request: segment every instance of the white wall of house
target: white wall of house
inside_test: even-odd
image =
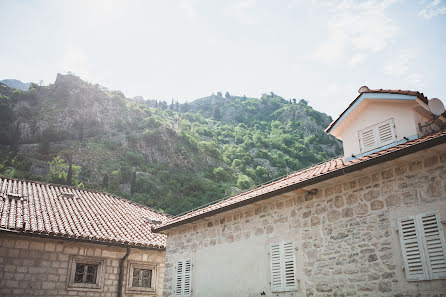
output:
[[[395,127],[397,136],[395,141],[401,140],[405,137],[409,137],[417,135],[417,117],[419,116],[413,110],[413,108],[419,105],[413,101],[397,100],[374,100],[368,99],[361,102],[359,106],[342,122],[342,126],[339,127],[340,132],[340,136],[343,142],[344,150],[344,154],[347,158],[352,155],[358,155],[362,153],[359,142],[359,131],[390,119],[394,120]]]
[[[446,291],[446,280],[407,281],[399,238],[397,221],[401,217],[434,210],[439,212],[442,221],[446,220],[446,145],[440,145],[432,149],[369,168],[315,185],[319,192],[314,196],[299,190],[168,230],[167,259],[164,289],[164,296],[175,296],[175,263],[189,258],[192,262],[192,297],[263,296],[438,296]],[[290,292],[271,293],[269,244],[292,239],[296,246],[297,266],[297,289]]]

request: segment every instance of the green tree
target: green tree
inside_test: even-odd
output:
[[[70,167],[65,160],[59,157],[54,157],[52,161],[48,163],[50,168],[48,179],[50,183],[51,182],[61,184],[66,184],[67,182]],[[75,165],[71,165],[71,177],[73,185],[79,187],[83,186],[79,179],[79,175],[81,171],[81,166]]]
[[[242,174],[239,174],[237,182],[237,187],[243,190],[251,187],[252,183],[251,179],[247,176]]]

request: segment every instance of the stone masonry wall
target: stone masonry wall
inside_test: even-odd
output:
[[[43,239],[20,235],[0,233],[0,296],[6,297],[13,296],[81,296],[113,297],[117,296],[117,291],[120,259],[127,253],[125,248],[108,246],[99,244],[81,243],[49,239]],[[67,290],[70,256],[89,256],[105,259],[104,282],[102,292],[84,291],[73,289]],[[123,297],[144,296],[140,294],[126,294],[127,270],[128,261],[136,261],[158,263],[159,273],[157,285],[157,294],[152,296],[162,296],[165,255],[165,251],[136,249],[132,248],[127,261],[124,266]]]
[[[446,219],[446,155],[444,144],[437,151],[421,152],[322,183],[308,189],[317,188],[317,194],[311,195],[306,191],[297,191],[262,201],[173,229],[168,231],[166,272],[165,276],[164,297],[173,296],[175,264],[178,259],[191,258],[194,263],[204,254],[210,254],[209,250],[221,247],[215,257],[222,257],[231,250],[231,246],[238,246],[238,253],[254,253],[253,244],[264,243],[266,250],[269,243],[284,240],[294,240],[297,248],[297,275],[300,284],[296,292],[271,294],[268,282],[257,283],[245,296],[261,296],[262,291],[268,296],[406,296],[411,297],[446,296],[446,280],[407,282],[405,275],[397,229],[397,219],[404,216],[439,209],[442,222]],[[262,277],[254,271],[250,274],[240,274],[240,279]],[[202,277],[194,268],[192,278],[192,290],[196,289],[194,279]],[[219,296],[219,288],[211,287],[208,296]],[[215,271],[212,267],[201,267],[200,271]],[[265,256],[259,253],[259,261]],[[231,263],[236,268],[237,263]],[[268,265],[264,270],[269,271]],[[206,296],[198,294],[192,296]]]

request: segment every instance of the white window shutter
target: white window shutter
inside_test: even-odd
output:
[[[175,285],[175,296],[177,296],[181,297],[182,295],[183,274],[183,261],[178,261],[180,262],[177,262],[176,270]]]
[[[377,146],[383,146],[391,143],[395,141],[396,137],[395,132],[395,128],[394,123],[392,119],[390,119],[386,121],[377,125],[377,129],[379,140],[379,145]]]
[[[285,290],[288,291],[297,289],[296,270],[295,248],[293,242],[286,242],[283,246],[284,251],[283,253],[284,259],[283,263],[284,269],[284,274]]]
[[[280,243],[275,243],[270,245],[270,261],[271,283],[271,291],[274,292],[279,292],[284,290],[283,271],[282,260],[283,256],[283,250]]]
[[[442,279],[446,278],[446,247],[444,235],[439,217],[439,213],[437,212],[430,213],[424,214],[419,215],[419,223],[422,227],[423,238],[423,242],[427,264],[429,275],[430,273],[430,279]]]
[[[380,147],[393,143],[396,139],[395,125],[393,119],[388,119],[388,120],[367,128],[363,129],[358,132],[361,152],[367,152]]]
[[[373,127],[371,128],[365,129],[360,131],[359,134],[360,143],[362,152],[366,152],[373,149],[378,146],[377,145],[377,141],[375,133],[375,129]]]
[[[428,279],[427,269],[424,256],[422,244],[420,238],[420,231],[418,230],[417,221],[415,216],[406,218],[400,219],[398,223],[400,240],[406,275],[407,280],[410,281],[424,280]]]
[[[183,297],[191,296],[191,267],[192,269],[191,261],[189,260],[184,261],[184,262],[183,287]]]
[[[290,242],[273,243],[270,247],[270,261],[271,283],[271,291],[274,292],[292,291],[297,289],[296,263],[294,243],[290,241]]]

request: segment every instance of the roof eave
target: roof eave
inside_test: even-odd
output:
[[[399,94],[388,92],[376,92],[370,91],[372,92],[366,92],[362,93],[351,103],[347,109],[343,111],[339,117],[328,126],[325,130],[326,133],[333,135],[333,130],[353,111],[363,100],[368,99],[383,99],[406,100],[415,100],[419,99],[418,95],[413,95]]]
[[[20,230],[12,229],[0,228],[0,233],[21,235],[26,236],[41,238],[56,240],[62,240],[73,241],[83,243],[99,244],[104,245],[110,246],[125,247],[135,248],[147,250],[165,250],[165,247],[161,246],[149,245],[130,244],[122,241],[111,241],[105,240],[89,239],[81,237],[74,238],[74,237],[58,235],[45,233],[31,232]]]
[[[308,186],[316,184],[321,182],[366,168],[372,166],[380,164],[384,162],[393,160],[426,149],[445,143],[446,143],[446,135],[442,135],[442,136],[425,141],[403,149],[393,151],[377,157],[347,166],[307,180],[282,188],[278,190],[263,194],[250,199],[245,200],[207,212],[179,221],[153,229],[153,232],[160,232],[182,225],[196,221],[200,219],[218,214],[256,202],[263,200]]]

